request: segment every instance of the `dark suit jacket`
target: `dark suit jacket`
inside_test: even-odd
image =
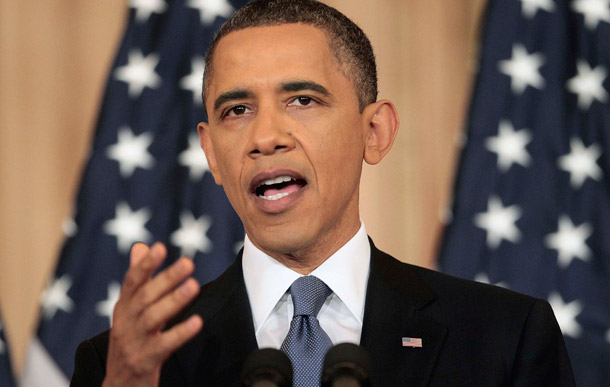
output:
[[[370,354],[372,361],[372,381],[374,386],[574,386],[574,381],[569,360],[560,330],[548,303],[504,289],[455,278],[433,271],[400,262],[375,248],[371,241],[371,267],[367,292],[361,344]],[[239,386],[241,368],[247,356],[257,348],[250,307],[243,278],[240,253],[235,264],[216,280],[204,286],[196,301],[177,318],[178,322],[195,313],[203,317],[204,327],[200,334],[176,352],[164,365],[161,377],[161,386]],[[108,331],[80,344],[77,351],[72,386],[99,386],[104,378],[108,339]],[[422,348],[402,347],[402,337],[422,338]]]

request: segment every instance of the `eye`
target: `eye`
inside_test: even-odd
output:
[[[308,106],[315,102],[315,100],[313,98],[305,96],[299,96],[292,100],[291,105],[302,106]]]
[[[239,116],[247,113],[251,110],[249,108],[243,105],[238,105],[233,107],[226,111],[226,113],[222,116]]]

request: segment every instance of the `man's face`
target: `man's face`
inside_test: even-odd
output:
[[[286,256],[297,258],[319,253],[321,260],[326,258],[353,236],[359,227],[358,190],[368,125],[359,113],[358,100],[352,83],[342,72],[339,63],[329,47],[326,35],[316,27],[300,24],[288,24],[279,26],[250,28],[233,32],[222,38],[217,47],[212,65],[213,69],[205,101],[210,124],[199,124],[202,143],[216,182],[222,185],[253,243],[273,257]]]

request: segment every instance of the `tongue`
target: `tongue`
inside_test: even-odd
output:
[[[296,192],[300,189],[301,185],[295,182],[288,183],[271,185],[265,188],[263,192],[263,196],[271,196],[276,195],[282,193],[288,193],[288,194]]]

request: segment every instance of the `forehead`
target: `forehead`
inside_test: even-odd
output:
[[[220,40],[214,53],[212,65],[212,72],[209,82],[208,96],[211,96],[235,87],[249,87],[257,84],[282,82],[291,77],[331,83],[336,82],[338,77],[348,80],[341,70],[341,66],[330,46],[327,34],[321,29],[311,25],[295,23],[275,26],[253,27],[231,32]]]

